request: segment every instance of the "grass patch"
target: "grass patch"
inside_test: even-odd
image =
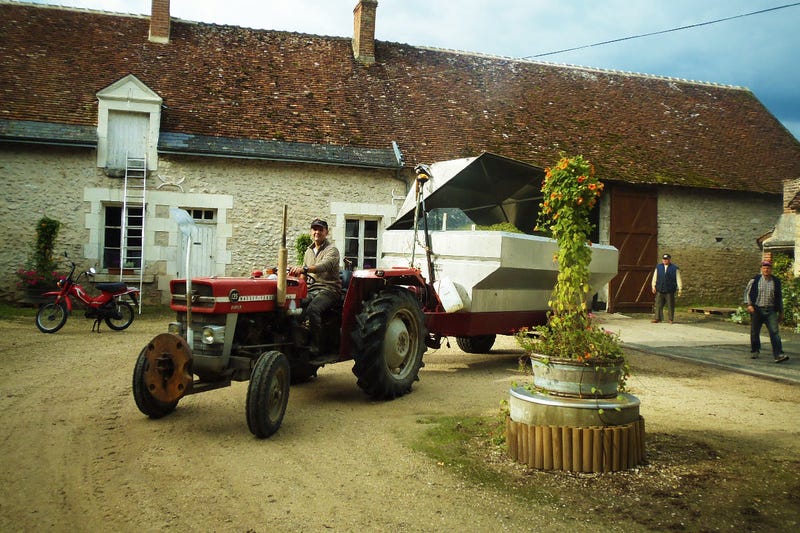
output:
[[[559,523],[585,526],[588,522],[599,530],[621,531],[770,531],[800,528],[800,477],[800,461],[793,458],[776,457],[758,441],[733,441],[726,435],[690,435],[659,433],[647,434],[647,461],[633,470],[604,474],[593,474],[535,470],[513,462],[508,458],[504,441],[505,422],[498,418],[440,417],[423,419],[418,422],[429,426],[411,446],[473,484],[497,491],[520,503],[520,512],[548,517],[557,512]],[[742,449],[751,451],[743,461]]]
[[[7,319],[31,317],[35,317],[37,312],[37,307],[26,307],[16,306],[6,303],[0,303],[0,319]]]

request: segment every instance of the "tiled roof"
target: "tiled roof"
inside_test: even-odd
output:
[[[407,165],[491,152],[547,167],[562,152],[581,154],[593,161],[603,179],[642,184],[661,184],[780,193],[783,180],[800,177],[800,144],[747,89],[667,78],[485,56],[377,41],[375,64],[367,68],[353,59],[350,39],[187,22],[173,19],[169,45],[148,42],[149,18],[19,4],[0,4],[0,120],[96,127],[98,91],[131,73],[163,98],[161,129],[174,139],[226,138],[233,144],[292,147],[299,143],[332,149],[375,150],[385,158],[396,140]]]

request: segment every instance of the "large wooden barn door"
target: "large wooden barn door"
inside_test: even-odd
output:
[[[657,213],[657,196],[655,191],[641,190],[614,186],[611,191],[610,241],[619,251],[619,263],[618,274],[610,283],[610,289],[608,311],[613,312],[649,312],[652,308],[654,300],[650,287],[650,277],[657,259],[657,238],[658,234]]]

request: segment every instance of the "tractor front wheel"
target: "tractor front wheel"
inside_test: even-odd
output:
[[[140,412],[153,419],[161,418],[171,413],[176,407],[179,401],[167,402],[162,402],[156,399],[151,395],[145,382],[145,374],[149,364],[145,353],[147,348],[144,348],[138,357],[134,368],[132,388],[135,402]]]
[[[142,413],[152,418],[160,418],[172,412],[181,398],[189,391],[193,384],[192,371],[192,356],[190,348],[182,337],[169,333],[162,333],[153,338],[142,350],[137,360],[133,375],[133,393],[137,406]]]
[[[278,430],[284,417],[289,397],[290,383],[290,366],[287,357],[278,351],[263,352],[255,364],[249,382],[246,403],[246,413],[248,426],[252,434],[258,438],[268,438]]]
[[[424,365],[422,357],[426,349],[425,338],[427,333],[424,323],[424,317],[419,304],[413,294],[406,289],[397,287],[387,289],[377,293],[365,304],[361,313],[356,317],[357,325],[352,335],[354,344],[353,355],[354,360],[353,373],[358,377],[358,385],[370,396],[377,399],[392,399],[410,392],[413,382],[417,380],[420,368]]]

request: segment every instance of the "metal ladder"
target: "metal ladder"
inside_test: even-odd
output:
[[[145,158],[126,157],[126,161],[121,229],[120,274],[120,281],[123,281],[124,269],[126,264],[138,265],[139,281],[139,314],[141,314],[145,258],[144,254],[145,246],[145,223],[147,162]]]

